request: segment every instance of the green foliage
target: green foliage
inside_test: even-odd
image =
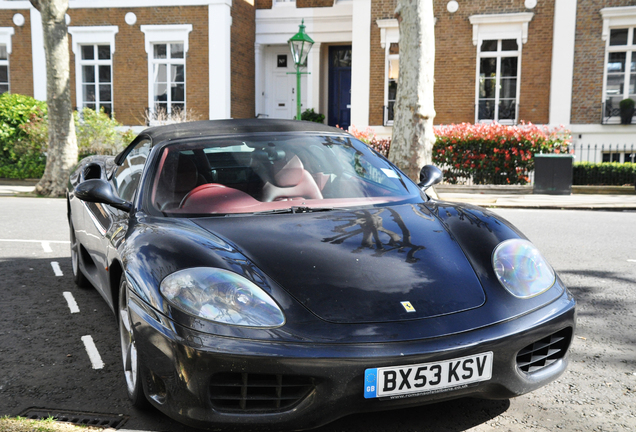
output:
[[[621,110],[630,110],[634,109],[635,105],[635,101],[633,99],[629,98],[628,99],[624,99],[619,102],[619,106]]]
[[[46,118],[47,108],[45,103],[23,95],[5,93],[0,96],[0,177],[17,178],[40,177],[43,172],[42,164],[45,159],[40,149],[31,149],[24,144],[27,138],[24,127],[40,120]]]
[[[435,128],[436,140],[433,150],[433,162],[443,170],[445,181],[449,183],[460,183],[472,178],[474,184],[527,184],[529,180],[528,173],[534,169],[533,154],[538,153],[567,153],[570,140],[569,131],[560,129],[552,130],[529,124],[522,124],[518,126],[506,126],[495,123],[474,125],[473,124],[452,125]]]
[[[47,111],[46,103],[36,100],[31,97],[17,94],[3,93],[0,97],[0,141],[5,145],[8,143],[13,143],[21,134],[18,126],[29,122],[33,115],[44,117]]]
[[[17,125],[11,139],[7,141],[6,145],[8,157],[3,158],[4,154],[0,154],[0,178],[38,178],[42,176],[46,165],[46,154],[49,137],[48,132],[48,120],[46,116],[46,105],[42,111],[39,106],[30,112],[27,120]],[[135,135],[131,129],[121,132],[121,124],[104,113],[85,108],[81,114],[74,112],[76,134],[80,159],[87,156],[96,154],[115,155],[134,139]],[[42,104],[36,100],[36,104]]]
[[[97,112],[89,108],[84,108],[80,114],[77,110],[74,114],[79,156],[81,158],[91,155],[101,154],[102,155],[115,155],[121,151],[134,137],[134,132],[129,129],[123,133],[117,128],[122,126],[113,118],[112,120],[103,110]]]
[[[636,178],[636,163],[596,163],[582,162],[573,164],[573,185],[633,185]]]
[[[325,118],[325,115],[318,113],[314,112],[314,108],[312,108],[305,110],[301,115],[301,120],[305,121],[309,121],[319,123],[323,123]]]

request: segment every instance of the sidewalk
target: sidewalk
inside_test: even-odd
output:
[[[38,180],[27,180],[5,179],[0,179],[0,197],[13,196],[19,194],[23,194],[33,192],[35,186]]]
[[[636,194],[632,192],[633,188],[614,189],[601,188],[591,189],[587,186],[586,189],[575,188],[572,195],[533,195],[531,186],[499,187],[439,185],[435,187],[439,199],[454,202],[468,203],[485,207],[508,208],[553,209],[615,210],[636,210]],[[9,197],[32,192],[36,182],[28,181],[0,180],[0,197]],[[617,191],[625,194],[618,194]],[[608,191],[613,193],[603,193]]]
[[[496,195],[484,194],[450,193],[443,192],[438,194],[440,199],[448,201],[468,203],[485,207],[508,208],[560,209],[610,210],[636,210],[636,195],[597,195],[583,194],[561,195],[536,195],[532,194],[522,195]]]
[[[532,194],[532,186],[512,186],[508,187],[486,186],[469,186],[437,185],[436,190],[440,200],[468,203],[485,207],[511,208],[552,209],[616,210],[636,210],[636,194],[633,187],[574,187],[572,195],[554,195]]]

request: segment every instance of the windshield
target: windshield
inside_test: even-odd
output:
[[[190,140],[168,145],[161,150],[151,188],[151,206],[169,216],[197,214],[222,214],[255,213],[297,208],[310,209],[372,205],[411,199],[421,199],[420,191],[410,180],[406,179],[387,162],[355,138],[343,135],[326,135],[290,133],[272,135],[264,134],[245,136]]]

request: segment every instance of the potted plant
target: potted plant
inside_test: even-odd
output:
[[[635,109],[635,101],[630,98],[622,100],[619,104],[620,110],[621,124],[631,124]]]
[[[305,110],[301,115],[301,120],[306,121],[310,121],[319,123],[323,123],[325,118],[325,115],[318,113],[315,112],[313,108],[312,108]]]

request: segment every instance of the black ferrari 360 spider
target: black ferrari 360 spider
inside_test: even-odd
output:
[[[539,251],[510,223],[482,208],[430,199],[424,191],[442,178],[434,166],[424,166],[417,185],[379,154],[344,131],[314,123],[255,119],[186,123],[146,129],[117,157],[94,156],[83,160],[69,181],[68,210],[75,282],[96,287],[118,317],[125,381],[133,405],[150,404],[183,423],[200,427],[247,426],[251,428],[300,429],[316,427],[350,413],[400,408],[467,396],[494,399],[514,397],[536,389],[555,379],[565,370],[576,317],[574,299]]]

